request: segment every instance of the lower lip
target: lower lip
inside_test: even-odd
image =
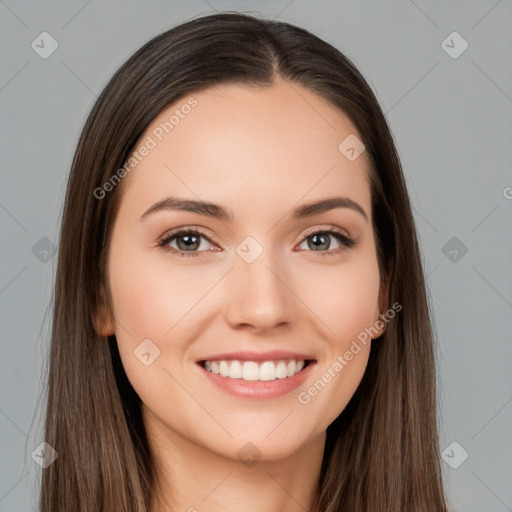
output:
[[[211,382],[223,390],[238,397],[258,399],[276,398],[291,392],[300,386],[307,378],[316,362],[310,362],[303,370],[291,377],[287,377],[282,379],[276,379],[272,381],[248,381],[241,379],[234,379],[227,377],[223,377],[207,370],[199,364],[198,365],[201,370]]]

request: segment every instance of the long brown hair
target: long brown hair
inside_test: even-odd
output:
[[[389,283],[389,304],[399,303],[403,308],[372,348],[363,380],[345,409],[328,428],[318,491],[321,512],[446,512],[438,443],[434,334],[419,246],[404,177],[388,124],[372,90],[352,62],[332,46],[307,31],[290,24],[230,12],[195,18],[154,37],[124,63],[102,91],[85,123],[71,167],[63,212],[53,303],[53,319],[49,357],[45,439],[60,455],[43,473],[40,501],[41,512],[147,512],[151,507],[157,475],[141,415],[141,403],[123,369],[114,336],[102,337],[94,328],[95,315],[110,304],[106,270],[109,241],[123,186],[117,187],[100,199],[93,193],[121,169],[150,122],[171,103],[215,84],[230,83],[253,87],[271,86],[279,77],[313,91],[346,114],[358,130],[369,157],[373,223],[382,283]]]

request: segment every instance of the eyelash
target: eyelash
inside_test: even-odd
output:
[[[196,228],[180,228],[176,230],[166,233],[163,237],[159,239],[157,246],[163,249],[164,251],[169,252],[176,256],[185,257],[194,257],[199,255],[202,251],[182,251],[169,247],[168,244],[174,239],[183,234],[193,234],[202,236],[210,243],[215,244],[206,234]],[[313,231],[307,234],[299,245],[300,245],[308,238],[312,236],[321,234],[332,235],[341,243],[343,247],[334,251],[305,251],[314,253],[318,256],[333,256],[347,251],[356,245],[356,241],[346,235],[340,230],[332,225],[330,229],[319,230]]]

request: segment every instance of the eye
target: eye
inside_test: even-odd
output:
[[[201,241],[206,239],[207,243],[213,244],[209,237],[204,233],[196,228],[180,228],[164,235],[158,242],[158,246],[164,250],[183,257],[198,256],[200,252],[205,252],[199,248],[204,246]],[[337,227],[331,225],[331,229],[315,230],[307,234],[301,245],[311,240],[307,245],[315,255],[332,255],[339,254],[346,251],[354,246],[356,242]],[[334,237],[341,247],[335,250],[321,250],[331,248],[330,237]],[[177,248],[170,245],[173,241],[177,243]]]
[[[158,241],[158,246],[165,250],[181,256],[198,256],[198,252],[195,252],[202,246],[201,239],[204,239],[211,243],[210,238],[196,228],[182,228],[166,234]],[[178,245],[176,248],[169,245],[170,243],[176,241]]]
[[[353,247],[357,242],[348,236],[342,230],[332,225],[330,229],[318,230],[309,233],[301,244],[307,243],[307,246],[313,250],[309,252],[315,252],[315,255],[333,255],[342,253]],[[341,246],[336,250],[322,250],[323,248],[328,249],[331,247],[330,237],[334,237]],[[311,243],[307,242],[311,239]]]

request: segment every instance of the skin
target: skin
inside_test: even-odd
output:
[[[192,95],[199,104],[124,178],[120,209],[114,224],[108,262],[108,276],[113,312],[98,314],[97,329],[103,335],[115,333],[122,361],[130,382],[142,400],[143,415],[151,447],[156,457],[163,504],[153,510],[235,511],[316,510],[315,498],[327,427],[341,413],[357,389],[367,364],[372,340],[346,365],[307,405],[299,403],[296,395],[312,386],[366,328],[374,325],[386,308],[380,281],[372,222],[367,153],[350,162],[337,147],[350,134],[359,134],[347,117],[319,96],[295,84],[282,81],[272,87],[247,89],[233,84],[216,86]],[[280,349],[309,353],[318,361],[306,383],[283,397],[261,400],[235,397],[211,385],[195,362],[209,354],[239,350],[262,351]],[[160,211],[140,220],[141,215],[156,202],[170,195],[216,203],[232,210],[236,219],[231,223],[189,212]],[[202,229],[212,241],[202,238],[197,257],[179,257],[157,246],[158,240],[170,230],[181,226]],[[364,208],[369,220],[350,208],[338,208],[298,221],[286,217],[294,207],[334,195],[347,196]],[[348,250],[332,235],[316,253],[308,229],[326,229],[337,225],[358,242]],[[250,265],[235,250],[248,235],[262,246],[264,252]],[[132,352],[148,337],[160,349],[160,355],[147,367]],[[261,460],[249,467],[236,454],[249,441],[261,452]],[[186,98],[170,106],[153,121],[141,140],[185,102]],[[179,246],[177,238],[167,244],[178,250],[184,247],[182,234]]]

